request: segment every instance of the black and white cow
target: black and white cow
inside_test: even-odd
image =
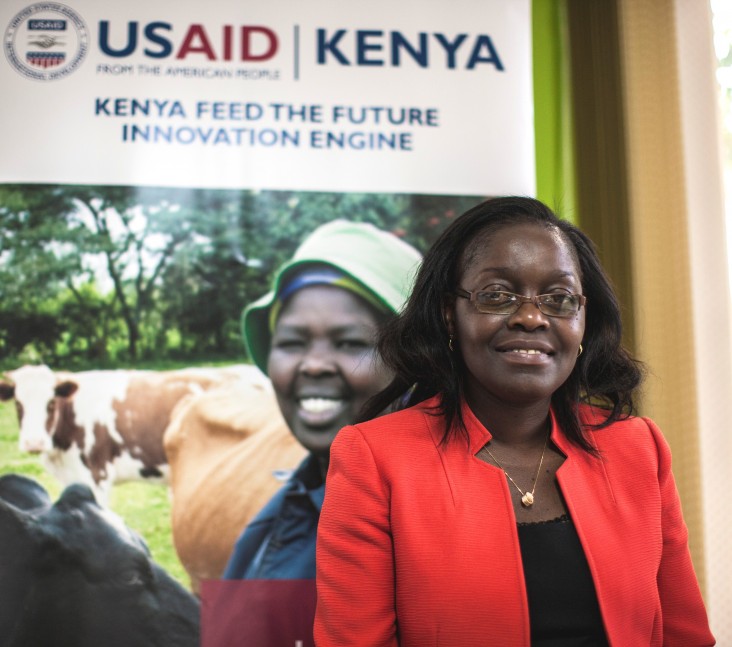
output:
[[[55,372],[45,365],[22,367],[7,374],[8,380],[0,380],[0,400],[15,400],[20,426],[19,441],[20,451],[40,454],[46,468],[64,485],[79,482],[90,486],[100,502],[106,502],[111,486],[116,482],[143,480],[167,483],[168,467],[163,445],[163,436],[174,408],[184,399],[232,379],[247,379],[269,385],[267,378],[255,367],[243,365],[231,367],[167,371],[107,370],[77,372]]]
[[[35,481],[17,475],[0,476],[0,643],[5,647],[196,647],[199,643],[199,602],[152,560],[142,540],[114,514],[99,506],[88,486],[78,484],[67,487],[53,506],[44,491]]]

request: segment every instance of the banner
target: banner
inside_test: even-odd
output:
[[[8,1],[0,9],[4,55],[0,78],[4,97],[0,130],[7,154],[0,157],[0,181],[52,183],[478,195],[535,193],[529,0],[460,3],[375,1],[359,6],[328,0],[315,3],[157,2],[102,3],[82,0],[70,4]]]
[[[305,452],[284,430],[279,455],[261,432],[280,412],[267,409],[254,424],[247,399],[276,408],[275,398],[260,381],[243,387],[209,365],[245,363],[240,324],[241,309],[268,291],[273,275],[310,233],[335,218],[370,223],[425,251],[456,216],[490,195],[536,194],[530,0],[375,1],[357,4],[328,0],[243,3],[232,0],[109,3],[87,0],[64,3],[5,0],[0,6],[3,55],[0,59],[0,366],[9,373],[0,376],[0,474],[15,473],[41,480],[54,499],[69,483],[89,483],[100,504],[124,513],[124,522],[145,539],[131,542],[120,522],[104,530],[133,551],[150,544],[155,560],[202,599],[205,644],[218,644],[228,636],[275,635],[280,644],[308,646],[315,594],[312,580],[261,581],[254,585],[218,581],[240,531],[283,484],[272,473],[291,475]],[[139,623],[150,616],[186,636],[179,644],[197,644],[198,637],[175,610],[199,602],[166,582],[159,595],[166,613],[145,614],[123,602],[113,608],[123,619],[110,625],[101,613],[75,614],[88,636],[126,624],[142,635],[154,630]],[[134,510],[115,484],[124,480],[159,481],[172,488],[172,511],[167,494],[141,494]],[[157,384],[161,393],[170,380],[182,392],[190,382],[195,420],[170,420],[179,403],[144,384]],[[177,423],[180,432],[176,475],[162,443]],[[77,603],[71,574],[59,578],[55,597]],[[52,514],[46,499],[30,515],[66,520],[64,506]],[[114,560],[103,560],[109,582],[126,582]],[[95,564],[109,547],[96,542],[85,554]],[[185,369],[185,377],[165,373],[164,368]],[[141,573],[133,583],[155,586]],[[48,622],[47,631],[61,635],[60,628]]]

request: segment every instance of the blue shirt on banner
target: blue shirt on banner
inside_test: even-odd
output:
[[[315,551],[318,521],[323,502],[325,487],[317,459],[312,455],[308,455],[285,484],[246,528],[237,541],[224,573],[224,579],[314,579],[316,574],[315,565]]]

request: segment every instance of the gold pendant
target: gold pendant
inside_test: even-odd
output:
[[[526,507],[530,507],[534,502],[534,498],[532,493],[531,492],[527,492],[522,496],[521,501],[522,505]]]

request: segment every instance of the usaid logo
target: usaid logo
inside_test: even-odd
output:
[[[35,80],[44,81],[63,78],[77,69],[85,57],[89,48],[87,27],[79,15],[67,6],[56,3],[38,3],[25,8],[12,19],[4,34],[3,46],[6,57],[13,67],[22,75]]]

